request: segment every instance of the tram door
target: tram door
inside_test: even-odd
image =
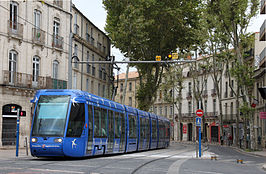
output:
[[[126,137],[125,134],[126,136],[125,131],[126,133],[125,128],[126,128],[125,125],[125,114],[121,113],[120,112],[121,124],[121,133],[120,146],[119,150],[120,152],[124,152],[125,150],[125,145]]]
[[[66,136],[64,143],[64,150],[66,151],[65,153],[70,155],[73,156],[79,157],[84,155],[85,153],[85,145],[88,144],[84,141],[87,139],[86,134],[87,130],[85,122],[85,104],[83,103],[73,103],[71,107],[71,109],[68,124]]]
[[[108,142],[107,149],[107,153],[109,153],[113,152],[114,142],[114,115],[113,111],[110,111],[109,109],[108,114]]]
[[[93,115],[92,106],[90,105],[88,105],[88,140],[86,154],[92,154],[93,136]]]

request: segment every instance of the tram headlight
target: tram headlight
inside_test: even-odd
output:
[[[30,140],[34,143],[38,142],[37,141],[37,138],[33,138]]]
[[[57,138],[53,140],[55,141],[53,142],[60,143],[63,141],[62,138]]]

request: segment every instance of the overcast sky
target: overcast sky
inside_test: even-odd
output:
[[[103,6],[102,1],[103,0],[72,0],[72,1],[79,10],[93,23],[100,29],[105,32],[104,28],[107,14]],[[257,17],[253,18],[253,19],[249,28],[248,29],[249,32],[258,32],[260,31],[260,27],[265,19],[266,19],[266,15],[258,15]],[[120,53],[118,49],[112,48],[111,53],[112,56],[113,54],[116,58],[116,60],[121,60],[123,59],[123,55]],[[125,72],[126,68],[126,65],[122,65],[122,67],[120,63],[121,70],[120,73],[123,72]],[[135,69],[130,69],[133,70]]]

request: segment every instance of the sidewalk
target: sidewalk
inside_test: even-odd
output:
[[[16,157],[16,149],[12,148],[12,149],[1,148],[0,151],[0,158],[1,160],[5,160],[17,158],[30,158],[31,156],[30,151],[28,151],[28,157],[26,154],[26,149],[24,148],[19,149],[18,157]]]

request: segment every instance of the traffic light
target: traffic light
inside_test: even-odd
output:
[[[19,116],[26,116],[26,111],[20,111]]]
[[[171,60],[172,58],[172,54],[168,54],[167,57],[168,60]]]

